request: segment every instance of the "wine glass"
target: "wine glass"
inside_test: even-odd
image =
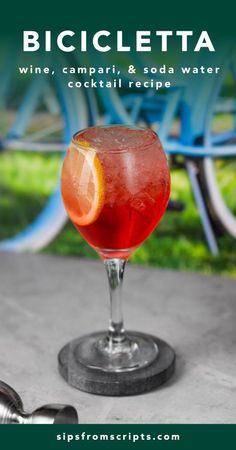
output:
[[[99,255],[104,262],[108,278],[110,294],[110,306],[111,314],[108,332],[97,332],[76,339],[65,346],[59,354],[59,369],[64,378],[73,386],[85,391],[107,395],[118,395],[139,393],[152,389],[168,379],[174,370],[174,352],[168,344],[157,338],[144,333],[124,331],[121,298],[122,284],[126,262],[135,249],[149,236],[161,219],[167,206],[170,190],[170,176],[166,157],[159,139],[154,131],[137,127],[120,125],[110,125],[87,128],[74,135],[64,160],[61,177],[61,189],[63,201],[68,214],[75,227],[89,244]]]

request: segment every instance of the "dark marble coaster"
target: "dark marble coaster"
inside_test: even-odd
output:
[[[156,359],[148,366],[131,371],[121,372],[106,372],[99,369],[89,368],[86,367],[75,359],[75,350],[81,338],[76,339],[70,342],[63,347],[58,356],[59,367],[59,371],[63,378],[72,386],[80,390],[95,394],[111,396],[119,396],[132,395],[144,393],[154,389],[167,381],[174,372],[175,364],[175,354],[173,350],[167,343],[156,337],[148,335],[156,342],[159,352]],[[135,335],[144,336],[148,336],[145,334],[135,332]],[[93,333],[96,335],[101,333]],[[133,334],[132,332],[127,334]]]

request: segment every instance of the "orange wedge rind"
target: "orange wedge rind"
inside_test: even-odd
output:
[[[96,221],[104,205],[105,197],[105,180],[103,168],[96,151],[90,147],[86,141],[78,142],[77,140],[76,145],[72,143],[69,148],[63,164],[61,180],[61,188],[64,204],[71,220],[77,225],[84,226],[89,225]]]

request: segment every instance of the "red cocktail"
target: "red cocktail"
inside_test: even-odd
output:
[[[159,222],[166,208],[169,196],[170,186],[169,172],[165,155],[160,142],[152,130],[137,129],[120,126],[112,126],[110,127],[96,127],[85,130],[75,135],[64,162],[62,174],[62,194],[65,206],[73,223],[90,245],[96,249],[103,258],[123,258],[127,259],[134,249],[142,243],[150,234]]]
[[[124,331],[120,296],[125,265],[126,261],[130,255],[150,234],[159,222],[166,208],[170,190],[170,179],[166,157],[158,137],[152,130],[126,126],[93,127],[75,134],[64,161],[61,180],[62,197],[70,219],[89,244],[97,251],[104,261],[109,281],[111,308],[111,317],[108,333],[100,332],[81,337],[66,345],[59,354],[59,368],[64,378],[72,385],[83,390],[100,394],[113,395],[130,394],[149,390],[165,381],[172,374],[174,366],[174,351],[164,342],[148,334]],[[137,377],[142,383],[137,387]]]

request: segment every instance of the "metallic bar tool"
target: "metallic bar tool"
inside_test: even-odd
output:
[[[14,389],[2,381],[0,381],[0,424],[78,424],[78,417],[76,409],[72,405],[54,404],[50,404],[39,407],[31,413],[26,413],[24,410],[22,401],[20,397]]]

